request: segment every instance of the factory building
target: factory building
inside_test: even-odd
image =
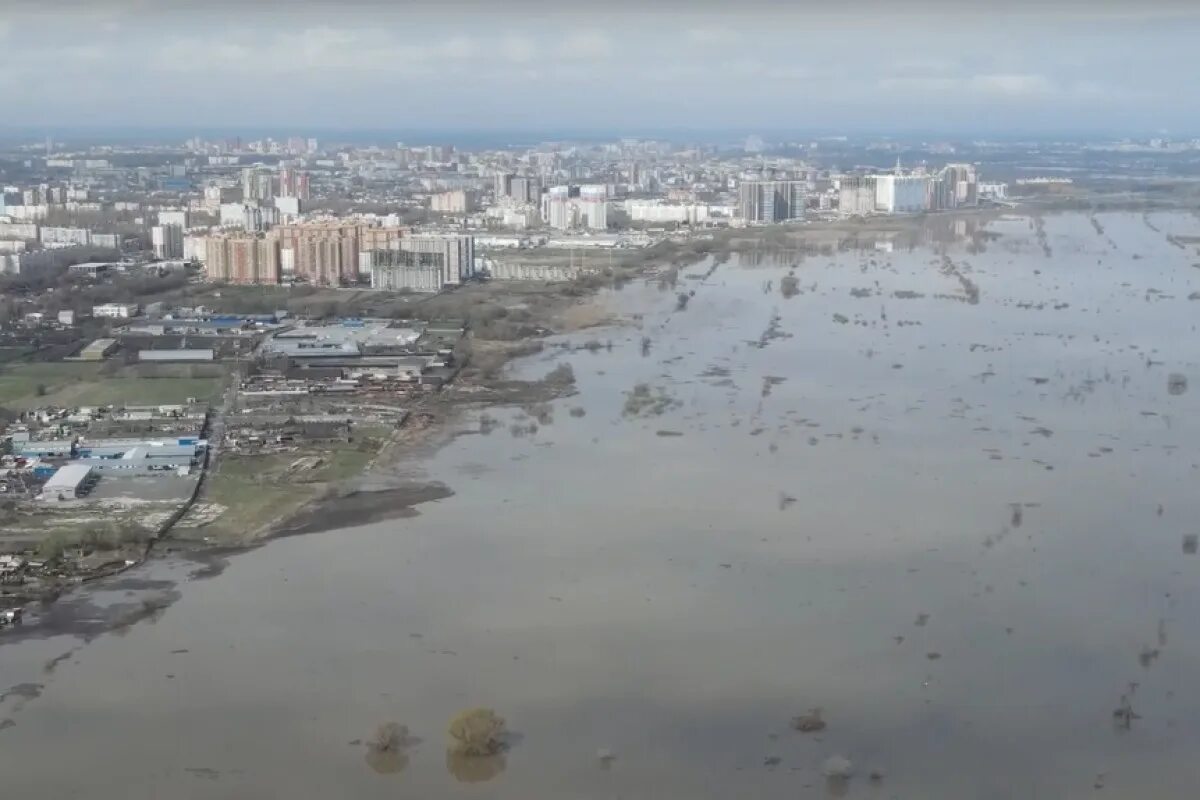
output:
[[[151,446],[134,446],[113,455],[99,455],[83,456],[68,466],[79,466],[97,473],[136,473],[162,471],[173,471],[182,468],[189,468],[195,465],[201,452],[196,445],[155,445]]]
[[[49,500],[68,500],[77,498],[86,494],[94,484],[96,476],[92,468],[84,464],[71,463],[59,468],[47,481],[42,490],[42,498]]]

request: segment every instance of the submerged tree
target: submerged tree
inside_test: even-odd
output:
[[[376,772],[382,774],[391,774],[401,772],[408,764],[409,760],[406,752],[417,740],[409,736],[408,728],[394,722],[389,722],[379,726],[367,743],[366,763]]]
[[[451,720],[448,731],[450,738],[449,751],[456,756],[475,757],[496,755],[504,750],[505,721],[492,710],[485,708],[476,708],[461,712]]]

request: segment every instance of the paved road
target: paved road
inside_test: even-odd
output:
[[[211,411],[208,439],[209,443],[208,468],[211,472],[215,468],[220,452],[226,427],[227,415],[235,406],[240,374],[231,376],[231,381],[223,394],[220,403]]]

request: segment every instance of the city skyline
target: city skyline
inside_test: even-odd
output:
[[[232,129],[613,132],[713,131],[896,132],[1023,134],[1076,132],[1187,135],[1200,131],[1199,91],[1188,78],[1200,67],[1200,56],[1188,45],[1200,31],[1200,12],[1180,3],[1015,4],[1002,13],[931,1],[903,6],[868,3],[846,11],[801,4],[783,9],[751,4],[726,13],[690,5],[640,11],[626,3],[611,4],[606,15],[573,14],[530,4],[504,8],[471,2],[453,4],[454,14],[432,4],[307,3],[280,15],[278,5],[209,4],[203,8],[113,1],[45,8],[18,0],[0,24],[0,94],[8,99],[10,127],[59,129],[228,128]]]

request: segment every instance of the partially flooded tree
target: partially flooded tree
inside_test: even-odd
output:
[[[382,774],[393,774],[401,771],[408,765],[409,761],[406,750],[418,741],[410,737],[407,727],[389,721],[379,726],[367,743],[366,763],[376,772]]]
[[[504,750],[505,720],[489,708],[476,708],[462,711],[451,720],[448,731],[451,740],[449,747],[450,752],[460,756],[470,757],[493,756]]]
[[[823,718],[823,713],[821,708],[813,708],[806,714],[795,716],[792,720],[792,726],[795,730],[806,733],[814,732],[818,732],[826,728],[826,723]]]
[[[563,387],[575,384],[575,376],[572,366],[568,363],[561,363],[545,375],[543,381],[546,385]]]

